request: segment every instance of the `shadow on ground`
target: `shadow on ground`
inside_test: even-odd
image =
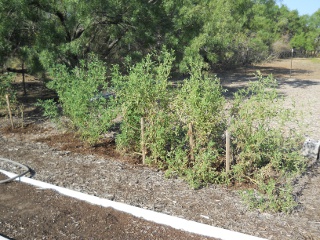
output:
[[[281,79],[278,81],[279,85],[279,86],[286,85],[288,85],[294,88],[305,88],[313,86],[318,85],[320,84],[320,81],[314,80],[309,80],[291,79]]]
[[[305,75],[305,78],[308,78],[307,74],[310,74],[310,71],[304,70],[293,70],[291,73],[292,76],[290,76],[290,69],[281,67],[275,67],[247,66],[229,72],[217,73],[217,77],[220,78],[223,87],[226,91],[223,95],[228,99],[232,99],[235,93],[241,89],[245,89],[250,81],[255,81],[258,79],[257,75],[259,71],[264,78],[271,75],[278,81],[278,88],[280,88],[287,85],[294,88],[306,88],[314,86],[320,84],[320,80],[299,79],[295,75]]]

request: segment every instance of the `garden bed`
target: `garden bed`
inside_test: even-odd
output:
[[[167,179],[161,171],[141,165],[138,160],[129,156],[123,157],[115,150],[112,137],[106,136],[104,142],[93,147],[88,146],[80,141],[75,134],[66,131],[57,125],[45,120],[40,117],[38,112],[31,105],[32,101],[25,97],[25,128],[10,129],[10,123],[6,118],[1,118],[0,157],[8,158],[27,165],[35,171],[34,178],[46,182],[116,201],[176,216],[203,223],[260,237],[272,239],[319,239],[320,233],[320,170],[317,164],[298,180],[295,186],[297,194],[298,207],[292,214],[274,213],[262,213],[257,210],[249,210],[237,192],[243,186],[231,187],[212,185],[196,190],[191,189],[186,182],[178,178]],[[233,73],[219,73],[223,84],[230,92],[246,85],[255,70],[261,70],[262,74],[272,73],[279,82],[279,92],[286,98],[286,104],[296,101],[295,108],[303,113],[304,119],[308,126],[305,133],[316,139],[320,139],[320,131],[319,127],[320,109],[318,105],[320,88],[320,63],[306,59],[294,59],[292,75],[290,78],[290,60],[281,60],[257,66],[251,66]],[[19,238],[19,225],[14,223],[9,226],[1,224],[0,233],[15,232],[13,236]],[[30,86],[37,86],[38,82],[30,78],[29,82]],[[28,96],[34,98],[35,92],[30,92]],[[15,123],[19,125],[19,119],[15,118]],[[65,214],[60,214],[58,218],[62,218]]]

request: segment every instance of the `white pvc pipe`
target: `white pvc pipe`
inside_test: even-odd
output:
[[[97,205],[105,207],[110,207],[122,212],[130,214],[136,217],[141,218],[156,223],[172,227],[173,228],[205,236],[217,238],[224,240],[262,240],[264,239],[220,228],[180,218],[157,212],[136,207],[122,203],[112,201],[72,190],[50,184],[29,178],[25,177],[21,177],[16,179],[16,181],[20,181],[38,187],[48,189],[52,189],[64,195],[81,200]],[[11,178],[17,175],[0,169],[0,172]]]

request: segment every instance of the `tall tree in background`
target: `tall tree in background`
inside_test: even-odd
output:
[[[10,55],[16,55],[21,53],[18,53],[21,49],[29,44],[31,45],[31,40],[30,36],[31,32],[28,28],[29,27],[26,23],[26,19],[25,14],[21,9],[23,9],[23,3],[20,1],[16,1],[2,0],[0,3],[0,55],[1,56],[0,60],[0,64],[4,63]]]
[[[317,51],[320,51],[320,8],[319,10],[314,13],[314,14],[310,16],[306,15],[301,18],[301,20],[303,27],[301,31],[296,32],[291,40],[291,45],[301,51],[308,52],[312,54],[313,55],[315,55]]]
[[[1,62],[14,55],[27,62],[30,70],[46,69],[54,63],[62,63],[71,68],[78,66],[81,59],[86,59],[89,53],[94,53],[102,60],[109,64],[116,63],[122,63],[126,57],[130,57],[133,63],[140,60],[148,53],[158,51],[165,46],[175,51],[176,65],[182,71],[186,71],[186,63],[193,61],[204,61],[209,67],[220,68],[265,60],[276,47],[284,51],[292,46],[314,52],[319,46],[319,11],[310,17],[300,17],[297,11],[291,11],[285,6],[279,7],[274,0],[187,0],[183,1],[167,0],[131,0],[110,0],[106,1],[98,0],[87,1],[81,0],[0,0],[0,48]]]
[[[251,17],[249,13],[253,4],[251,0],[243,0],[239,1],[227,0],[220,1],[214,0],[208,0],[202,1],[184,1],[183,4],[179,3],[175,4],[167,4],[172,8],[176,8],[171,12],[176,12],[173,16],[173,31],[169,34],[169,39],[173,39],[175,43],[174,48],[181,61],[180,66],[181,70],[186,70],[186,64],[191,59],[206,62],[208,66],[215,67],[224,67],[228,64],[232,64],[238,60],[239,55],[243,55],[244,46],[247,40],[246,33],[243,29],[246,28],[247,20]]]
[[[41,0],[35,0],[29,1],[25,0],[17,1],[1,0],[1,6],[6,6],[0,10],[2,18],[1,27],[1,33],[4,37],[5,41],[1,42],[1,50],[4,55],[10,55],[10,50],[24,46],[29,46],[29,54],[37,55],[46,68],[53,62],[60,62],[65,64],[71,68],[79,64],[79,60],[87,57],[90,52],[94,52],[106,61],[111,62],[122,58],[129,53],[133,53],[137,56],[142,56],[144,51],[148,51],[154,47],[163,34],[163,25],[167,25],[167,19],[161,15],[161,8],[162,4],[158,1],[144,1],[140,0],[128,1],[123,0],[111,1],[105,1],[97,0],[89,1],[73,0],[67,1],[57,0],[53,1]],[[30,35],[31,44],[24,44],[16,39],[27,39],[22,36],[23,30]],[[14,36],[13,37],[13,33],[18,33]]]

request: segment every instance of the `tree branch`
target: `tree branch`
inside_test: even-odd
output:
[[[56,16],[57,17],[64,28],[66,35],[66,40],[69,42],[73,41],[72,40],[71,34],[66,25],[66,18],[64,14],[57,9],[54,8],[48,5],[45,6],[39,3],[41,2],[37,1],[33,1],[29,3],[32,5],[43,11]]]
[[[21,69],[7,68],[8,73],[9,72],[19,73],[23,74],[22,73],[26,74],[28,72],[27,69]]]

